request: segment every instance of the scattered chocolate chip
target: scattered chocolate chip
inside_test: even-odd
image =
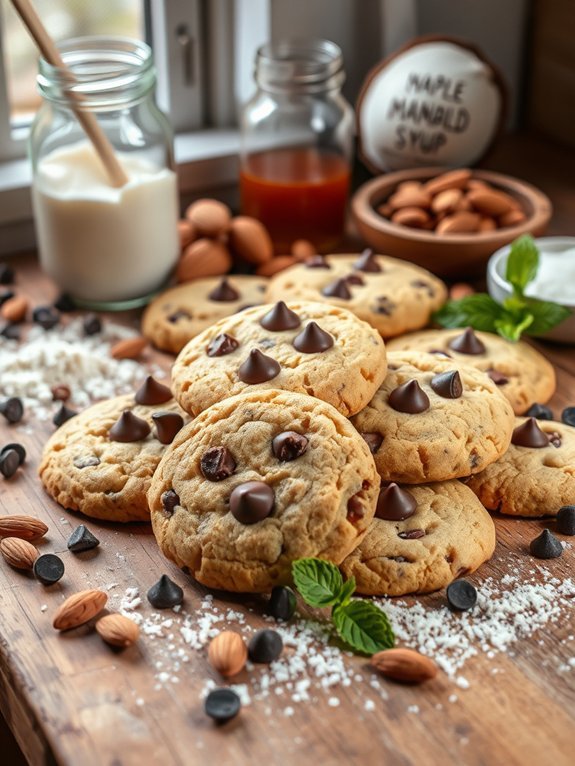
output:
[[[189,311],[182,309],[180,309],[168,315],[167,320],[171,323],[175,324],[182,319],[191,319],[193,315]]]
[[[571,536],[575,535],[575,505],[570,505],[561,507],[556,518],[556,531],[561,534]]]
[[[100,464],[99,458],[95,456],[79,456],[73,459],[73,463],[76,468],[81,469],[88,467],[96,466]]]
[[[281,655],[283,648],[283,642],[279,633],[271,629],[264,629],[256,632],[251,639],[248,645],[248,654],[249,658],[252,662],[269,664],[275,660]]]
[[[233,474],[236,468],[236,462],[230,451],[224,446],[210,447],[202,456],[200,462],[200,469],[203,476],[210,481],[217,482],[224,480]]]
[[[0,412],[10,424],[14,424],[19,422],[22,418],[24,413],[24,409],[22,401],[19,397],[9,397],[9,398],[0,403]]]
[[[150,433],[151,429],[148,423],[135,415],[129,410],[124,410],[121,416],[112,426],[109,431],[109,437],[111,441],[127,443],[140,441],[146,438]]]
[[[470,355],[479,355],[486,352],[486,347],[476,335],[472,327],[468,327],[462,334],[455,337],[448,344],[450,348],[460,353]]]
[[[291,588],[284,586],[274,586],[266,610],[266,614],[270,615],[278,620],[289,621],[294,615],[297,605],[297,600],[295,594]]]
[[[0,451],[0,457],[9,451],[16,451],[19,457],[19,465],[21,465],[25,462],[26,458],[26,451],[23,445],[16,443],[10,443],[3,446]]]
[[[509,380],[507,376],[497,370],[493,369],[489,369],[486,371],[489,378],[498,386],[508,384]]]
[[[563,423],[570,426],[575,427],[575,406],[570,406],[565,408],[562,412],[561,418]]]
[[[349,300],[352,298],[352,294],[348,288],[346,280],[342,278],[331,283],[322,289],[322,294],[327,297],[336,297],[345,300]]]
[[[391,407],[397,411],[412,414],[420,413],[426,411],[430,406],[429,398],[425,392],[421,389],[417,380],[411,379],[393,390],[390,394],[388,400]]]
[[[561,447],[562,443],[562,438],[560,433],[556,431],[547,434],[549,442],[551,445],[557,448]]]
[[[147,592],[147,597],[150,604],[155,608],[160,609],[170,608],[182,604],[184,595],[182,588],[172,581],[168,576],[164,574],[160,578]]]
[[[206,714],[218,723],[224,723],[235,717],[239,712],[241,708],[241,702],[237,693],[229,688],[220,688],[211,690],[206,697],[204,703],[204,709]]]
[[[14,271],[12,267],[4,263],[0,263],[0,283],[5,285],[9,284],[13,284],[15,280],[15,275]]]
[[[71,552],[76,553],[82,552],[93,549],[99,546],[100,542],[88,528],[83,523],[74,529],[67,542],[67,547]]]
[[[59,323],[60,319],[59,312],[51,306],[42,306],[34,309],[32,316],[33,321],[44,329],[47,330],[51,329]]]
[[[397,533],[399,538],[403,539],[417,539],[421,538],[425,536],[425,531],[421,529],[415,529]]]
[[[86,315],[83,319],[83,331],[86,336],[92,336],[97,334],[101,332],[102,328],[102,323],[100,318],[95,314],[91,313]]]
[[[180,505],[180,499],[176,492],[172,488],[163,492],[161,496],[161,500],[163,512],[165,516],[170,517],[173,515],[176,506]]]
[[[274,359],[264,354],[258,349],[252,349],[247,358],[240,366],[238,370],[238,376],[241,381],[248,384],[255,384],[262,383],[277,377],[281,370],[279,363]]]
[[[5,338],[9,340],[19,341],[21,336],[21,330],[20,326],[16,323],[7,323],[3,328],[0,334]]]
[[[321,328],[315,321],[311,321],[306,326],[293,340],[293,344],[294,348],[302,353],[321,353],[334,346],[334,342],[333,337]]]
[[[394,481],[387,486],[380,489],[375,514],[376,517],[384,520],[397,521],[406,519],[413,515],[417,509],[417,503],[413,495],[408,491],[400,488]]]
[[[64,574],[65,568],[63,561],[55,554],[48,553],[39,556],[35,561],[33,567],[33,572],[36,578],[44,585],[50,585],[54,584],[60,580]]]
[[[266,329],[274,332],[294,329],[300,326],[301,322],[300,318],[294,311],[290,310],[284,302],[280,301],[273,306],[260,320],[260,325]]]
[[[370,432],[372,433],[361,432],[360,434],[367,444],[371,453],[375,454],[383,442],[384,438],[382,434]]]
[[[307,449],[309,441],[305,436],[293,431],[287,431],[281,433],[275,437],[272,442],[272,450],[275,457],[282,462],[287,462],[295,460],[304,454]]]
[[[20,464],[20,457],[18,453],[15,449],[6,449],[0,455],[0,473],[7,479],[11,478],[16,472]]]
[[[250,481],[239,485],[233,490],[230,496],[230,510],[233,516],[240,522],[247,525],[256,523],[268,517],[272,512],[274,508],[275,499],[273,491],[268,485],[260,481]]]
[[[432,378],[430,383],[431,387],[435,393],[444,398],[452,399],[461,398],[463,391],[463,386],[459,372],[455,370],[437,374]]]
[[[514,445],[531,448],[540,448],[548,446],[549,442],[549,438],[546,433],[541,430],[535,418],[532,417],[527,419],[524,423],[514,429],[512,435],[511,441]]]
[[[184,418],[178,413],[166,411],[152,413],[152,419],[156,426],[156,438],[163,444],[171,444],[176,435],[184,425]]]
[[[423,280],[413,280],[410,284],[417,289],[425,289],[427,292],[429,297],[433,298],[435,295],[435,290],[432,285],[427,282]]]
[[[331,268],[329,264],[323,256],[319,254],[316,254],[305,260],[305,268],[320,268],[329,269]]]
[[[386,296],[379,296],[375,305],[373,309],[376,313],[381,314],[386,316],[390,316],[396,308],[396,304],[392,300]]]
[[[362,253],[358,259],[354,262],[353,267],[354,269],[370,273],[377,273],[383,270],[379,264],[373,250],[367,248]]]
[[[0,306],[1,306],[7,301],[14,297],[15,294],[13,290],[7,289],[0,292]]]
[[[531,541],[530,546],[530,553],[535,557],[541,559],[550,559],[560,557],[563,552],[563,547],[560,541],[553,535],[549,529],[545,529],[538,537]]]
[[[347,503],[347,519],[351,524],[355,523],[364,517],[365,513],[364,506],[358,493],[350,497]]]
[[[240,345],[238,341],[229,334],[223,333],[224,334],[219,334],[214,338],[210,342],[207,348],[207,354],[211,357],[216,357],[229,354],[236,350]]]
[[[55,426],[59,428],[66,422],[78,414],[76,411],[68,408],[63,402],[60,407],[53,417],[52,421]]]
[[[240,293],[230,285],[226,278],[223,278],[220,282],[217,287],[212,290],[208,295],[209,299],[216,302],[232,302],[240,299]]]
[[[428,353],[440,356],[447,358],[453,358],[447,351],[439,349],[429,349]]]
[[[358,274],[351,274],[344,278],[346,282],[351,285],[360,286],[365,285],[364,279]]]
[[[57,384],[51,388],[51,392],[53,401],[67,401],[71,395],[71,391],[68,385],[64,384]]]
[[[62,313],[68,313],[74,311],[76,308],[75,302],[68,293],[62,293],[53,304],[56,309]]]
[[[477,600],[477,590],[471,583],[463,579],[457,579],[451,583],[447,588],[446,593],[448,604],[451,610],[456,611],[466,611],[474,607]]]
[[[551,409],[544,405],[538,403],[534,403],[527,411],[525,414],[528,417],[534,417],[539,420],[554,420],[554,415]]]
[[[169,388],[157,381],[150,375],[145,380],[135,394],[135,402],[142,405],[155,405],[167,402],[172,398],[172,394]]]

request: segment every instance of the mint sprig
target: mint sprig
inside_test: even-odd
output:
[[[329,562],[315,558],[304,558],[292,562],[292,576],[297,589],[306,603],[314,607],[332,606],[331,616],[335,629],[344,642],[357,652],[370,655],[382,650],[392,648],[395,642],[393,630],[385,613],[372,602],[351,598],[356,586],[353,576],[345,581],[337,567]]]
[[[459,300],[450,300],[432,316],[434,321],[447,328],[470,326],[477,330],[496,333],[510,341],[518,341],[522,334],[533,335],[541,335],[562,322],[571,314],[570,309],[555,303],[525,296],[524,291],[527,286],[536,276],[539,265],[539,253],[531,235],[524,235],[512,243],[506,266],[506,279],[512,285],[513,293],[500,304],[484,292],[467,296]]]

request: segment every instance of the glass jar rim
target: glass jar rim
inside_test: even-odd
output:
[[[255,73],[256,82],[264,89],[273,90],[282,90],[294,88],[310,90],[320,90],[341,87],[345,77],[343,69],[343,58],[341,48],[331,41],[317,38],[305,39],[296,38],[269,42],[259,47],[256,54]]]

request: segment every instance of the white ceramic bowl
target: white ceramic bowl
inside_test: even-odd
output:
[[[510,251],[510,245],[506,245],[495,252],[489,260],[487,268],[487,285],[489,294],[497,301],[501,302],[512,294],[512,286],[506,281],[505,276],[507,258]],[[540,337],[562,343],[575,344],[575,283],[573,289],[573,300],[563,304],[572,311],[571,316]],[[575,257],[575,237],[543,237],[535,239],[535,244],[543,251],[558,253],[565,253],[571,264]]]

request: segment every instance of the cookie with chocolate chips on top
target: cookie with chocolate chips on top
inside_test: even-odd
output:
[[[380,480],[368,447],[346,418],[330,405],[306,395],[261,388],[228,398],[210,407],[179,432],[158,466],[148,494],[153,530],[163,554],[181,567],[186,566],[197,580],[208,587],[241,592],[264,592],[276,585],[291,583],[291,562],[302,557],[321,557],[338,564],[359,544],[374,515]]]
[[[373,328],[348,311],[330,305],[303,301],[286,303],[281,302],[255,307],[218,322],[188,343],[177,357],[172,370],[174,395],[184,409],[195,415],[221,400],[250,389],[278,389],[308,394],[331,404],[344,415],[353,415],[367,404],[384,378],[386,371],[386,355],[383,340]]]
[[[170,389],[149,376],[136,393],[118,397],[97,403],[66,422],[56,431],[45,445],[39,469],[41,481],[49,495],[64,508],[80,512],[89,517],[117,522],[150,521],[146,497],[151,478],[166,448],[189,418],[180,408],[173,398]]]

